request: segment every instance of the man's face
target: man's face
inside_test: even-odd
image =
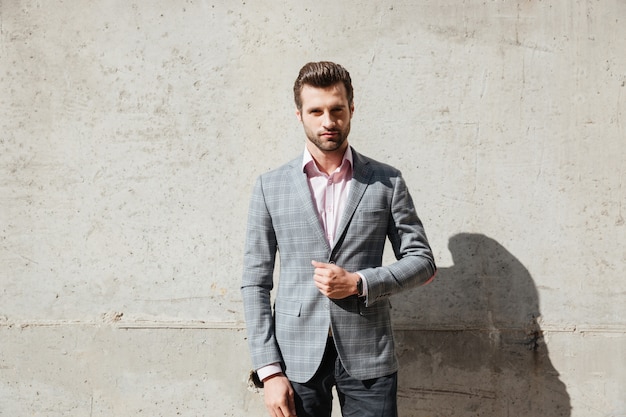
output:
[[[348,144],[347,139],[350,129],[350,123],[354,109],[348,101],[345,87],[342,82],[326,88],[317,88],[305,84],[301,90],[302,110],[296,110],[296,114],[303,125],[305,133],[311,144],[324,153],[343,152]],[[307,144],[310,151],[314,151],[311,147]]]

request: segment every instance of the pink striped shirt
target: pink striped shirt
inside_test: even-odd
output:
[[[345,152],[343,157],[342,164],[333,172],[329,175],[320,171],[307,148],[305,148],[302,165],[303,170],[307,176],[310,192],[320,220],[330,247],[334,246],[338,225],[345,208],[350,188],[350,184],[352,179],[352,152],[349,146]]]

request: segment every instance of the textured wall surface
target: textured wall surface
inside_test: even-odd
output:
[[[265,416],[261,395],[247,387],[249,366],[239,288],[245,222],[250,188],[257,175],[294,157],[303,148],[304,136],[293,112],[291,86],[299,68],[307,61],[330,59],[347,66],[354,80],[356,109],[350,140],[356,150],[402,169],[425,224],[441,270],[434,283],[392,299],[398,340],[401,415],[418,417],[521,416],[626,417],[626,222],[626,3],[620,0],[414,1],[138,1],[79,0],[70,2],[0,0],[0,416]]]

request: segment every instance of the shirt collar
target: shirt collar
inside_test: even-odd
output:
[[[309,151],[305,146],[302,163],[302,169],[305,173],[307,169],[307,165],[312,164],[313,169],[319,173],[319,169],[315,163],[313,158]],[[343,167],[346,161],[348,161],[350,167],[353,165],[353,154],[350,146],[348,146],[343,156],[342,163],[339,167]]]

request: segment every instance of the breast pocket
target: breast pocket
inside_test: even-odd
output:
[[[371,210],[361,210],[356,212],[352,221],[352,225],[356,230],[357,234],[362,235],[369,235],[375,233],[385,233],[389,219],[389,211],[386,209],[375,209]]]

